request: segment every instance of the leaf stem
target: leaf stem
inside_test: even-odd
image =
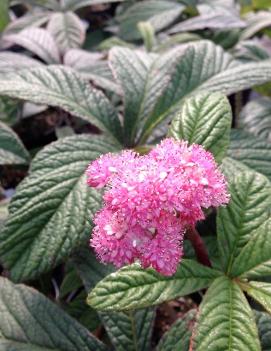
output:
[[[186,234],[186,238],[190,241],[194,249],[198,262],[199,262],[204,265],[210,267],[212,266],[209,257],[206,247],[200,235],[196,229],[195,227],[189,227],[187,230]]]

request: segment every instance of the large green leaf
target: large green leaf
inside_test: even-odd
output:
[[[270,219],[265,222],[259,227],[251,234],[251,238],[241,251],[238,257],[234,260],[232,268],[232,274],[235,276],[243,275],[250,278],[259,278],[262,276],[271,275],[271,239],[270,235],[271,229],[271,221]],[[271,188],[269,188],[269,196],[271,193]],[[271,207],[269,204],[269,209]]]
[[[251,281],[248,283],[240,284],[240,285],[246,292],[249,295],[255,300],[262,305],[267,312],[271,313],[271,284],[269,283],[261,282]]]
[[[88,303],[93,307],[97,309],[110,311],[125,310],[136,308],[140,308],[157,304],[169,300],[173,299],[179,296],[183,296],[204,288],[208,286],[216,277],[220,275],[220,272],[201,265],[195,261],[187,259],[183,259],[176,273],[170,277],[163,276],[152,269],[143,269],[137,264],[125,267],[116,272],[111,274],[101,281],[91,292],[88,297]]]
[[[216,351],[220,350],[227,351],[260,351],[261,349],[253,314],[247,301],[239,286],[226,277],[222,277],[215,280],[204,297],[200,306],[198,320],[195,326],[195,331],[191,343],[192,345],[191,350],[196,351]]]
[[[70,12],[58,13],[54,13],[51,17],[47,26],[48,31],[51,33],[62,53],[65,53],[68,49],[72,48],[76,48],[80,47],[83,43],[85,39],[85,28],[79,17],[75,13],[68,11]]]
[[[262,97],[251,101],[247,104],[245,106],[242,110],[239,119],[239,123],[240,127],[250,132],[271,142],[271,99],[267,97]]]
[[[15,285],[6,279],[0,276],[0,311],[1,315],[0,324],[0,345],[1,351],[73,351],[104,351],[108,349],[85,328],[63,311],[56,305],[37,291],[24,285]]]
[[[102,92],[92,87],[81,77],[73,70],[69,68],[60,66],[51,66],[47,67],[24,70],[6,76],[0,80],[0,95],[4,95],[34,102],[39,104],[43,104],[60,107],[67,111],[92,123],[98,127],[112,134],[118,139],[122,139],[122,132],[120,123],[117,112],[109,101]]]
[[[230,138],[231,140],[228,151],[228,155],[232,158],[236,160],[240,161],[250,168],[265,175],[271,182],[271,145],[261,138],[255,136],[249,133],[239,130],[232,129]]]
[[[29,159],[29,155],[23,144],[19,138],[12,129],[3,123],[0,122],[0,165],[13,164],[24,164],[28,163]]]
[[[260,339],[261,343],[262,351],[271,351],[271,317],[268,313],[262,312],[254,311],[255,316],[259,334]]]
[[[231,200],[228,206],[219,208],[218,212],[217,223],[218,243],[222,266],[226,273],[232,273],[232,266],[236,258],[252,236],[252,232],[268,219],[268,212],[270,209],[271,201],[270,182],[261,174],[251,171],[245,171],[239,173],[229,181],[229,189],[231,196]]]
[[[11,278],[17,281],[35,278],[42,273],[51,269],[71,253],[76,247],[84,242],[90,234],[90,219],[100,206],[101,195],[97,191],[86,186],[85,170],[89,162],[95,159],[102,153],[116,150],[116,145],[90,135],[77,135],[72,137],[67,137],[54,142],[37,154],[32,164],[30,175],[21,183],[14,197],[10,207],[10,216],[0,236],[0,256],[4,266],[10,270]]]
[[[140,140],[145,141],[154,127],[165,119],[174,116],[178,111],[183,98],[189,95],[199,92],[219,92],[228,95],[233,93],[271,80],[271,60],[266,60],[259,63],[238,64],[233,58],[220,47],[208,41],[199,41],[189,45],[185,51],[180,57],[175,65],[170,67],[168,71],[163,73],[169,77],[167,84],[164,84],[164,93],[159,96],[153,109],[146,120]],[[161,75],[156,73],[155,79]],[[173,51],[174,55],[177,52]]]
[[[164,334],[157,347],[157,351],[188,351],[189,347],[190,340],[192,333],[191,327],[196,315],[196,310],[190,310],[185,316],[184,318],[180,318],[170,327],[169,331]]]
[[[60,56],[58,48],[54,39],[48,31],[44,29],[40,28],[26,28],[18,33],[14,34],[7,35],[3,38],[7,41],[20,46],[30,51],[42,59],[49,64],[60,63]]]
[[[31,67],[32,68],[37,67],[41,67],[43,66],[41,62],[25,55],[7,51],[3,52],[0,52],[0,72],[1,76],[5,74],[8,73],[15,72],[22,69]],[[4,78],[0,77],[0,80]]]
[[[180,111],[172,122],[169,132],[171,135],[177,139],[183,139],[189,141],[189,143],[195,143],[203,145],[205,149],[211,151],[215,157],[217,161],[221,161],[226,151],[229,144],[229,138],[231,123],[231,108],[227,98],[220,94],[216,93],[205,93],[186,99],[183,104]]]
[[[143,21],[147,21],[151,23],[155,31],[159,31],[168,26],[177,19],[184,9],[184,5],[169,1],[163,0],[147,0],[143,2],[138,2],[128,7],[126,11],[117,17],[117,18],[120,23],[119,35],[126,40],[136,40],[141,39],[141,35],[137,28],[137,24]]]
[[[115,349],[119,351],[143,351],[150,350],[150,345],[153,325],[155,314],[154,310],[150,308],[134,311],[130,311],[126,313],[120,312],[100,313],[100,317]]]

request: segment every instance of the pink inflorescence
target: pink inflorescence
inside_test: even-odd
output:
[[[184,141],[179,141],[169,138],[163,141],[148,154],[143,156],[131,151],[124,151],[119,154],[109,154],[103,155],[88,166],[87,172],[87,181],[89,186],[98,188],[108,185],[104,195],[104,206],[96,215],[94,219],[95,226],[91,244],[102,261],[112,263],[118,267],[140,260],[143,267],[152,267],[164,275],[171,275],[175,273],[182,256],[182,245],[183,235],[186,227],[195,225],[197,221],[205,218],[202,208],[215,207],[228,203],[229,198],[224,177],[218,169],[212,154],[199,145],[194,144],[190,146]]]

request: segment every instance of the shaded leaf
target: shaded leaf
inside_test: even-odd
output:
[[[259,334],[260,342],[261,340],[262,351],[271,351],[271,317],[268,313],[262,312],[254,311],[255,316]]]
[[[271,313],[271,284],[269,283],[261,282],[251,281],[248,283],[243,284],[241,283],[240,285],[246,292],[249,295],[260,304],[262,305],[267,312]]]

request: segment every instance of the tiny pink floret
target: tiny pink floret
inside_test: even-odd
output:
[[[137,261],[141,262],[143,268],[152,267],[162,274],[170,276],[175,273],[182,256],[182,242],[185,229],[189,226],[194,226],[198,220],[204,219],[203,208],[216,207],[228,203],[229,199],[225,178],[219,170],[212,154],[199,145],[194,144],[190,146],[184,141],[179,141],[169,138],[163,141],[148,154],[143,156],[131,151],[124,151],[119,154],[109,154],[103,155],[89,165],[86,172],[88,186],[99,188],[108,185],[104,194],[104,206],[96,215],[94,219],[95,228],[90,243],[103,263],[111,263],[118,267]]]

